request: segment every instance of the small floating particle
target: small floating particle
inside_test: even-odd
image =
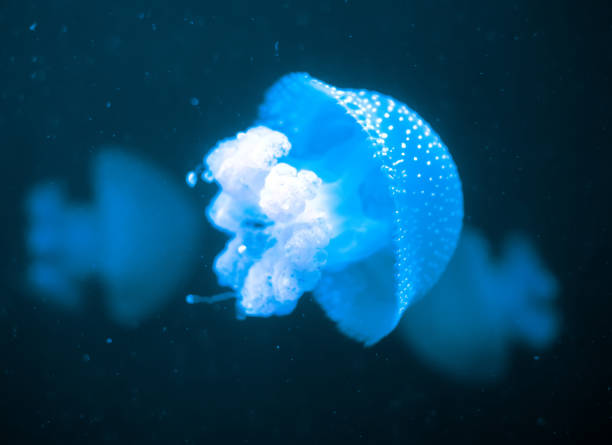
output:
[[[189,186],[189,187],[194,188],[197,183],[197,174],[193,171],[191,171],[187,173],[186,177],[186,181]]]

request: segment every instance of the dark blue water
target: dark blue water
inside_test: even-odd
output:
[[[596,442],[612,423],[611,301],[608,280],[611,252],[607,171],[609,167],[611,20],[608,8],[570,2],[457,2],[446,0],[403,2],[336,0],[303,2],[279,1],[76,2],[6,1],[0,7],[0,163],[2,167],[2,240],[0,320],[0,437],[3,443],[326,443],[475,443]],[[561,286],[555,305],[562,321],[553,344],[539,351],[511,346],[509,364],[496,381],[464,381],[426,365],[395,332],[370,349],[342,336],[308,294],[288,317],[238,321],[232,305],[184,305],[184,291],[216,292],[212,260],[227,238],[219,234],[202,245],[198,269],[167,304],[134,329],[119,325],[103,315],[104,294],[96,283],[86,290],[83,308],[71,312],[40,300],[23,285],[27,266],[25,197],[32,184],[51,177],[64,178],[74,199],[88,200],[93,195],[88,163],[105,146],[118,146],[161,167],[180,181],[217,141],[250,127],[266,89],[285,73],[303,70],[332,84],[381,91],[411,105],[444,137],[462,176],[466,223],[477,225],[496,249],[510,231],[526,232]],[[216,189],[200,186],[193,193],[203,211]]]

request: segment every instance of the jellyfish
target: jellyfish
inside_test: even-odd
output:
[[[218,184],[220,190],[207,209],[207,216],[211,223],[230,237],[224,249],[215,259],[214,268],[219,284],[229,289],[212,298],[188,294],[187,303],[214,302],[234,297],[238,318],[280,316],[291,313],[302,295],[308,291],[345,335],[368,346],[376,343],[394,329],[406,308],[430,289],[444,269],[455,248],[462,224],[463,206],[461,183],[454,161],[439,136],[416,112],[390,96],[367,90],[338,89],[304,73],[293,73],[283,77],[269,89],[253,126],[231,138],[220,141],[205,157],[203,163],[187,174],[187,183],[194,187],[199,178]]]
[[[399,329],[402,336],[424,362],[457,379],[477,382],[494,381],[502,376],[507,365],[512,347],[517,344],[523,344],[535,350],[540,350],[550,345],[558,330],[558,318],[553,306],[558,287],[556,280],[547,269],[531,244],[524,235],[515,234],[507,238],[499,256],[494,258],[491,254],[489,243],[475,228],[465,228],[456,251],[445,272],[427,296],[408,309]]]
[[[197,260],[197,253],[194,248],[200,241],[202,232],[198,219],[198,210],[180,183],[173,182],[165,172],[136,157],[118,149],[106,148],[93,159],[91,172],[93,195],[92,202],[72,202],[64,189],[58,182],[43,183],[32,188],[26,202],[26,210],[29,227],[26,240],[30,263],[26,274],[30,289],[40,297],[70,310],[83,306],[87,282],[98,281],[103,288],[105,306],[111,319],[125,326],[135,326],[161,307],[186,278]]]

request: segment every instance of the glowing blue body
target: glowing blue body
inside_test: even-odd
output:
[[[282,315],[290,312],[304,292],[311,291],[329,316],[345,334],[368,345],[378,341],[394,329],[404,311],[413,301],[427,292],[440,276],[453,252],[462,226],[463,208],[461,184],[455,165],[445,145],[424,120],[405,105],[387,96],[364,90],[339,90],[302,73],[284,76],[267,93],[255,127],[233,139],[221,141],[205,159],[206,180],[217,180],[222,189],[207,213],[211,222],[234,237],[216,260],[215,270],[222,285],[231,287],[237,293],[239,313],[256,316]]]
[[[36,186],[30,193],[27,203],[29,226],[27,241],[31,262],[28,272],[28,281],[34,292],[67,308],[78,308],[82,303],[84,282],[92,279],[100,281],[105,291],[105,304],[111,319],[125,325],[136,325],[155,311],[159,310],[189,273],[197,258],[197,253],[193,250],[201,238],[197,209],[180,185],[173,182],[165,172],[129,154],[114,149],[101,151],[92,162],[93,201],[89,203],[70,203],[63,188],[53,183]]]
[[[557,283],[550,273],[542,264],[533,248],[524,237],[516,235],[507,239],[501,255],[497,260],[492,257],[488,243],[485,238],[473,229],[465,229],[455,254],[444,274],[428,295],[408,310],[400,327],[403,336],[424,361],[443,371],[461,379],[474,380],[493,380],[501,376],[506,366],[511,348],[517,343],[523,343],[537,349],[549,346],[558,331],[558,322],[552,304],[557,292]]]

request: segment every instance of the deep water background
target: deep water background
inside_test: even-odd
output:
[[[314,1],[118,1],[91,2],[57,1],[4,1],[0,7],[0,163],[2,170],[0,345],[0,443],[150,442],[171,443],[475,443],[594,442],[609,433],[612,422],[612,367],[609,210],[611,13],[601,3],[516,0],[509,2],[432,0],[399,2],[338,0]],[[180,291],[170,306],[136,330],[118,328],[100,314],[100,293],[92,288],[87,308],[72,314],[42,303],[23,290],[22,276],[25,264],[23,198],[32,183],[48,177],[66,177],[76,198],[90,195],[88,161],[102,145],[119,145],[162,165],[180,179],[216,141],[249,127],[266,88],[286,72],[303,70],[336,86],[375,89],[395,97],[417,110],[442,136],[456,159],[464,185],[466,218],[496,242],[513,229],[528,233],[561,284],[562,333],[553,346],[534,361],[532,352],[517,349],[506,377],[496,384],[481,385],[456,382],[423,366],[395,333],[368,350],[342,336],[310,298],[303,298],[296,311],[287,318],[236,320],[231,306],[187,306]],[[223,247],[221,234],[202,246],[202,268],[189,287],[206,294],[217,290],[209,259]],[[204,185],[198,188],[203,208],[215,189]]]

